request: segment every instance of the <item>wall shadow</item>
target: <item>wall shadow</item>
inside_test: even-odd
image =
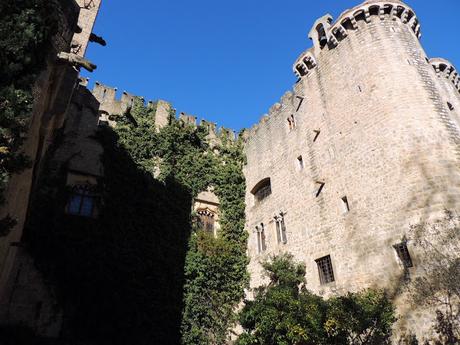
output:
[[[138,167],[127,152],[118,143],[116,133],[109,127],[103,127],[96,135],[104,150],[103,160],[104,176],[98,183],[100,194],[100,214],[95,219],[66,215],[65,208],[70,191],[66,184],[67,164],[52,160],[57,145],[51,148],[33,200],[25,233],[25,240],[37,267],[56,292],[58,304],[64,315],[61,338],[67,344],[179,344],[184,277],[184,263],[190,231],[191,195],[189,190],[172,178],[167,178],[165,183],[157,181]]]

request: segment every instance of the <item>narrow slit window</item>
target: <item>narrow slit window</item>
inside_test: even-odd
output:
[[[406,269],[413,267],[413,263],[409,252],[407,246],[407,241],[404,241],[400,243],[395,245],[394,246],[394,247],[399,258],[405,270]]]
[[[319,274],[320,282],[321,285],[327,284],[331,282],[335,281],[334,275],[331,258],[330,255],[328,255],[319,259],[315,260],[317,264]]]
[[[299,101],[296,111],[297,112],[298,112],[304,100],[304,97],[298,96],[295,97],[299,100]]]
[[[362,92],[362,89],[360,85],[358,85],[358,88],[359,92]]]
[[[447,105],[450,111],[453,111],[454,109],[453,105],[449,102],[447,102]]]
[[[278,243],[286,244],[287,242],[287,236],[285,223],[284,214],[282,213],[280,213],[280,215],[276,217],[275,218],[276,229],[277,239]]]
[[[314,135],[313,142],[317,142],[316,141],[318,138],[320,134],[320,130],[314,130],[313,133],[314,131]]]
[[[266,250],[266,242],[264,224],[262,223],[258,226],[256,226],[257,241],[258,251],[259,254],[265,252]]]
[[[303,158],[301,155],[297,157],[297,165],[299,170],[303,170],[304,168],[304,163]]]
[[[343,213],[348,213],[350,210],[350,208],[348,200],[346,196],[345,196],[341,198],[342,207]]]
[[[296,123],[295,118],[293,114],[292,114],[287,118],[288,126],[288,127],[290,131],[296,128]]]
[[[325,183],[323,182],[317,181],[316,183],[317,191],[315,197],[319,197],[319,196],[321,193],[324,187]]]

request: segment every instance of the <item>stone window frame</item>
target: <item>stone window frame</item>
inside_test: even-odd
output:
[[[332,260],[330,255],[327,255],[320,258],[315,260],[315,261],[317,265],[320,283],[321,285],[325,285],[331,283],[335,281],[334,268],[333,270]]]
[[[199,223],[204,231],[212,234],[215,235],[216,227],[215,228],[216,222],[216,214],[208,208],[201,208],[196,211],[196,212],[199,218]]]
[[[297,125],[297,122],[295,117],[294,114],[290,114],[287,119],[288,129],[289,133],[290,132],[296,129]]]
[[[403,269],[407,271],[410,268],[414,267],[413,261],[408,248],[407,243],[408,243],[407,239],[404,239],[403,241],[393,245],[393,247],[395,250],[397,256],[401,265],[402,265]]]
[[[260,224],[255,227],[256,238],[257,242],[257,253],[260,254],[264,253],[267,249],[266,240],[265,228],[263,223],[261,222]]]
[[[285,214],[284,212],[280,212],[279,214],[274,217],[276,235],[278,244],[287,244],[287,233],[285,219]]]
[[[255,205],[256,205],[262,202],[272,194],[271,181],[272,180],[268,177],[265,178],[261,180],[252,188],[251,193],[254,197],[254,201]]]

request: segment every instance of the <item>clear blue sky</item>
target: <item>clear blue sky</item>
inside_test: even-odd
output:
[[[90,77],[92,82],[97,81],[144,97],[148,100],[164,99],[170,101],[177,110],[187,112],[236,130],[253,125],[296,81],[291,69],[293,63],[300,53],[312,45],[306,35],[315,20],[329,11],[335,19],[341,12],[362,2],[358,0],[236,0],[228,1],[194,0],[104,0],[94,31],[105,38],[108,44],[104,48],[92,42],[86,55],[99,67]],[[444,57],[460,68],[460,41],[458,27],[460,12],[460,0],[407,0],[407,4],[415,10],[422,23],[422,42],[429,57]]]

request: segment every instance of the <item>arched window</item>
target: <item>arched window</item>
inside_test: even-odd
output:
[[[256,202],[260,202],[266,198],[271,194],[271,183],[270,178],[265,178],[255,185],[251,192],[254,196]]]
[[[207,209],[198,209],[197,213],[199,217],[199,224],[202,229],[207,232],[214,234],[215,224],[215,213],[210,210],[206,208]]]

